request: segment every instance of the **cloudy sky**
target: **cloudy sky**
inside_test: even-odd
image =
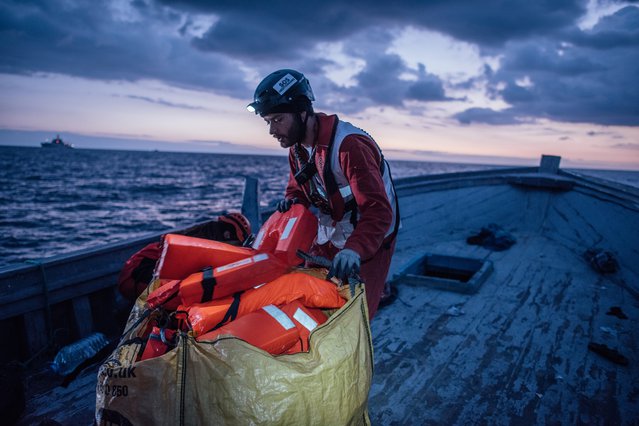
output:
[[[563,156],[565,164],[588,167],[639,169],[639,1],[595,0],[483,0],[341,1],[123,0],[89,2],[74,0],[0,0],[0,145],[34,145],[59,133],[79,148],[152,149],[215,152],[284,154],[269,134],[263,121],[245,110],[260,79],[278,68],[296,68],[307,75],[317,97],[316,110],[337,114],[372,133],[389,158],[507,164],[535,164],[542,153]]]

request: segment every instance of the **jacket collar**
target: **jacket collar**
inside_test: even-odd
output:
[[[317,113],[316,116],[318,123],[318,135],[317,142],[318,148],[327,149],[334,135],[335,125],[337,123],[338,119],[337,115],[327,115],[323,113]]]

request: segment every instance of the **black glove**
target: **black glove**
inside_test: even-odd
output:
[[[292,205],[297,203],[297,199],[296,198],[292,198],[290,199],[284,199],[278,202],[277,206],[277,210],[281,213],[283,213],[287,211],[291,208]]]
[[[333,277],[339,278],[342,282],[347,283],[349,277],[353,274],[359,274],[361,261],[359,254],[350,249],[343,249],[337,254],[333,260],[327,276],[327,280]]]

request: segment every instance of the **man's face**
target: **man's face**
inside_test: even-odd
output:
[[[281,148],[289,148],[301,141],[304,134],[303,123],[305,112],[303,112],[300,120],[297,113],[276,113],[263,116],[263,118],[269,127],[269,133],[279,141]]]

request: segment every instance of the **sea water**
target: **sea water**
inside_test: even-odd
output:
[[[24,264],[52,256],[146,235],[211,219],[225,211],[240,210],[245,176],[259,178],[262,207],[273,206],[283,195],[288,177],[288,159],[284,156],[229,155],[192,153],[30,148],[0,146],[0,267]],[[494,168],[496,166],[429,162],[390,161],[393,177],[397,179],[412,176]]]

